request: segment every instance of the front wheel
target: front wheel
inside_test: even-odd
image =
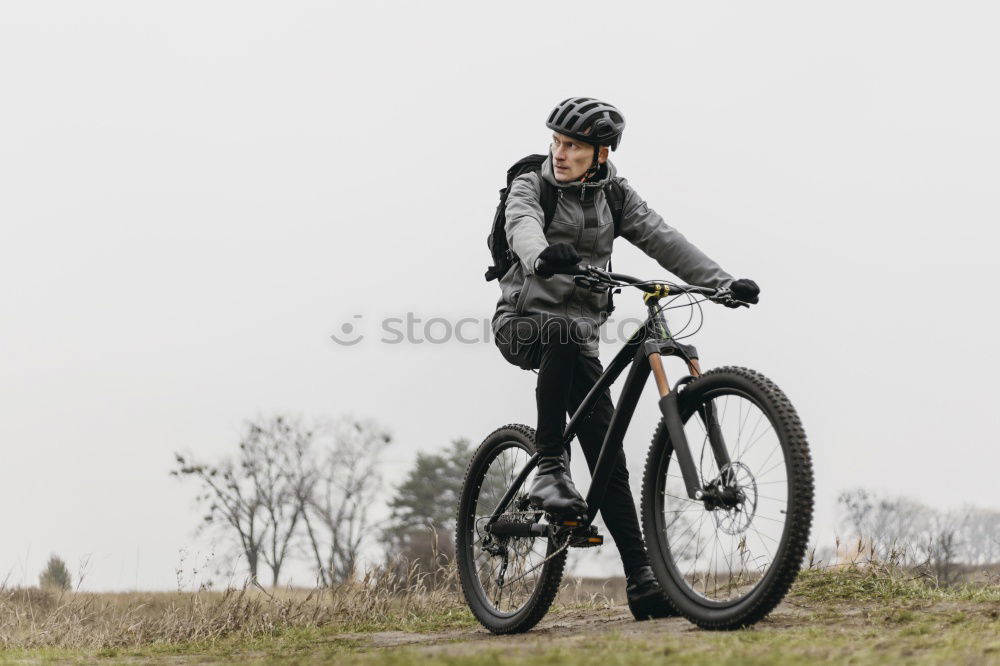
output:
[[[456,558],[462,590],[473,614],[491,632],[500,634],[528,631],[544,616],[557,594],[566,561],[566,549],[543,536],[502,536],[493,534],[488,525],[494,510],[534,453],[534,430],[528,426],[516,424],[502,427],[490,434],[476,450],[468,466],[460,497],[456,528]],[[497,520],[508,525],[527,526],[538,523],[542,516],[541,512],[529,507],[527,491],[535,475],[533,471],[517,489],[512,500]]]
[[[704,629],[733,629],[751,625],[766,616],[784,597],[798,573],[807,545],[813,513],[813,474],[806,436],[794,408],[781,390],[763,375],[745,368],[727,367],[708,372],[684,386],[677,400],[703,497],[690,499],[665,425],[662,420],[654,435],[645,466],[642,499],[643,528],[654,572],[671,602],[680,613]],[[709,441],[710,423],[719,423],[715,438],[727,452],[720,456]]]

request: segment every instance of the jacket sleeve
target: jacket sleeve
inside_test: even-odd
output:
[[[734,278],[689,241],[678,231],[668,225],[661,216],[647,206],[640,196],[629,186],[624,178],[619,178],[625,197],[621,226],[621,235],[659,263],[662,267],[690,284],[712,288],[726,287]]]
[[[505,230],[509,246],[520,259],[526,275],[533,274],[537,257],[548,244],[544,232],[544,215],[540,202],[540,187],[537,174],[533,172],[517,177],[511,184],[506,203],[505,212],[506,221]]]

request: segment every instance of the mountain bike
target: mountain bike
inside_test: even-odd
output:
[[[527,494],[537,462],[533,428],[519,424],[504,425],[487,436],[469,461],[460,497],[456,527],[456,557],[462,591],[475,617],[490,631],[498,634],[528,631],[545,615],[556,595],[563,575],[568,547],[598,547],[604,540],[593,525],[627,429],[650,373],[655,379],[661,415],[645,461],[640,510],[644,536],[654,574],[676,612],[702,628],[724,630],[749,626],[766,616],[784,597],[801,567],[811,527],[813,507],[813,473],[806,435],[791,402],[773,382],[754,370],[729,366],[702,372],[696,347],[680,341],[690,335],[672,334],[664,317],[667,310],[690,307],[688,325],[706,300],[735,307],[744,306],[728,291],[635,278],[588,265],[561,271],[573,275],[577,285],[597,291],[634,287],[640,290],[649,315],[618,352],[568,422],[563,437],[567,446],[599,395],[631,365],[607,431],[586,498],[587,516],[569,520],[530,506]],[[663,357],[681,358],[689,373],[670,386],[664,367]]]

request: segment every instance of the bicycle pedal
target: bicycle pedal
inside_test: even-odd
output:
[[[552,523],[555,525],[561,527],[579,528],[582,524],[581,520],[575,519],[557,519]]]
[[[598,533],[596,528],[592,525],[587,527],[578,529],[571,532],[569,540],[569,546],[574,547],[583,548],[603,545],[603,536]]]

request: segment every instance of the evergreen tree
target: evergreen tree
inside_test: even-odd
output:
[[[52,554],[49,559],[46,567],[40,575],[40,587],[59,590],[69,590],[71,587],[71,575],[64,561],[56,555]]]
[[[421,569],[431,570],[454,554],[453,537],[455,516],[466,466],[472,453],[468,439],[459,438],[437,453],[418,453],[413,467],[405,479],[396,489],[396,495],[389,503],[391,513],[389,525],[383,532],[383,542],[390,560],[412,562],[419,559]]]

